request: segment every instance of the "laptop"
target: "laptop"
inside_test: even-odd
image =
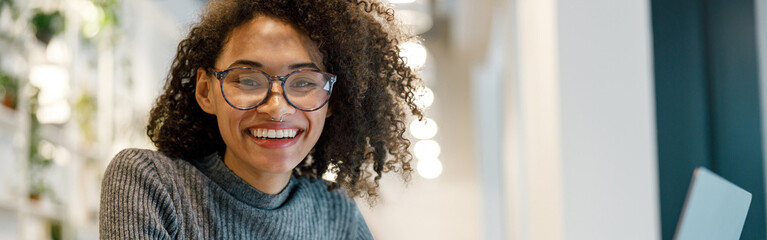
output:
[[[752,198],[751,194],[705,168],[699,166],[695,171],[677,227],[674,239],[679,240],[736,240],[740,237]]]

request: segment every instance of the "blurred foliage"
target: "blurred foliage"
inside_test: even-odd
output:
[[[97,109],[96,102],[96,98],[87,92],[83,92],[77,100],[74,107],[74,111],[78,114],[75,114],[77,122],[83,135],[84,140],[88,143],[91,143],[95,141],[95,136],[92,123],[95,113]]]
[[[11,76],[4,71],[0,70],[0,102],[1,100],[3,105],[12,109],[16,109],[18,101],[19,80]]]
[[[39,105],[38,101],[39,89],[33,86],[34,94],[29,98],[30,110],[30,123],[29,146],[29,159],[30,199],[38,199],[51,192],[44,180],[43,171],[53,163],[52,159],[41,154],[41,144],[43,140],[40,133],[41,124],[37,118],[36,113]]]
[[[91,2],[96,9],[97,14],[96,19],[89,20],[87,19],[83,22],[82,31],[83,36],[87,39],[98,37],[111,43],[117,42],[118,36],[118,32],[116,28],[119,22],[118,12],[119,8],[119,0],[91,0]]]
[[[0,42],[2,42],[9,45],[2,51],[5,53],[10,50],[24,52],[25,50],[20,42],[15,35],[9,32],[9,29],[0,28]],[[18,18],[20,14],[20,11],[15,4],[13,0],[0,0],[0,17],[7,13],[4,9],[8,9],[12,17],[12,21],[15,22]]]
[[[30,21],[34,28],[35,32],[35,37],[43,43],[48,44],[52,38],[62,32],[63,32],[65,25],[65,20],[63,14],[58,10],[51,12],[45,12],[40,9],[35,9],[33,17]]]
[[[0,0],[0,13],[2,13],[4,8],[8,7],[9,8],[12,15],[13,20],[14,19],[18,18],[20,11],[19,13],[18,7],[17,9],[13,0]]]
[[[117,11],[120,3],[116,0],[92,0],[94,4],[102,10],[104,14],[102,20],[102,27],[111,27],[115,26],[119,23],[118,18]]]
[[[50,224],[49,229],[50,227],[50,234],[51,240],[59,240],[63,239],[63,225],[61,221],[59,220],[53,220],[48,224]]]

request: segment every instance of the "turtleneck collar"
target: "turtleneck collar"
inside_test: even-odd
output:
[[[220,187],[240,201],[257,208],[269,210],[277,208],[283,205],[288,198],[295,185],[295,180],[292,175],[287,186],[279,193],[275,195],[268,194],[260,191],[247,183],[228,168],[224,163],[223,159],[216,152],[192,163],[209,178],[215,182]]]

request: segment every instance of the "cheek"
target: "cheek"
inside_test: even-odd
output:
[[[224,103],[223,106],[218,103],[216,115],[218,122],[219,130],[223,138],[239,138],[239,128],[241,121],[243,117],[241,111],[236,111]]]
[[[219,129],[221,136],[225,139],[233,137],[231,136],[235,131],[235,129],[237,129],[236,125],[236,121],[232,118],[226,114],[225,114],[220,111],[217,113],[217,117]]]
[[[322,132],[324,128],[325,121],[326,111],[319,111],[319,110],[315,112],[312,112],[310,116],[308,116],[311,122],[312,134],[316,141],[317,138],[318,139]]]

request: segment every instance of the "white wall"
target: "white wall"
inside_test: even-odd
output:
[[[104,99],[109,99],[113,102],[102,103],[108,106],[101,116],[108,119],[100,129],[121,129],[122,131],[114,136],[107,136],[113,131],[99,131],[103,139],[115,139],[113,145],[104,147],[103,151],[107,151],[105,161],[109,161],[119,151],[127,147],[154,148],[145,133],[146,120],[153,103],[162,91],[171,64],[176,52],[177,45],[187,34],[192,23],[196,20],[202,5],[201,1],[177,0],[154,1],[150,0],[137,0],[133,1],[125,1],[122,8],[124,19],[121,19],[123,42],[117,45],[113,53],[115,59],[121,60],[113,64],[120,65],[116,69],[116,79],[107,88],[113,91],[100,91]],[[129,66],[122,65],[124,60],[128,60]]]
[[[562,114],[562,161],[564,194],[565,237],[569,239],[651,239],[659,237],[656,138],[650,16],[649,1],[590,0],[586,1],[559,1],[559,56]]]
[[[658,196],[651,34],[649,1],[584,0],[578,1],[552,0],[516,0],[511,8],[515,17],[511,40],[514,44],[509,51],[516,59],[508,61],[507,91],[515,93],[507,96],[506,107],[505,156],[508,198],[509,236],[513,239],[660,239]]]
[[[446,32],[439,33],[441,26],[435,26],[434,32],[426,36],[425,45],[429,51],[428,59],[433,60],[434,76],[427,84],[435,93],[435,103],[427,110],[427,116],[435,120],[440,129],[434,138],[441,146],[439,157],[443,164],[443,173],[437,179],[423,179],[414,170],[412,182],[404,186],[395,174],[386,175],[382,180],[380,191],[381,195],[379,204],[371,209],[362,201],[357,202],[375,238],[384,240],[431,239],[449,240],[482,239],[486,222],[481,213],[486,203],[483,197],[475,148],[476,137],[473,122],[475,116],[471,99],[472,82],[470,80],[472,60],[464,50],[471,47],[462,44],[474,43],[474,39],[470,38],[458,41],[450,38]],[[472,21],[477,21],[473,12],[481,8],[484,2],[465,2],[456,2],[463,13],[457,13],[451,17],[450,22],[463,22],[463,26],[475,26]],[[476,27],[457,30],[467,34],[458,34],[454,31],[448,32],[458,36],[468,36],[468,29],[481,35],[483,31]],[[487,27],[487,22],[477,25]]]

